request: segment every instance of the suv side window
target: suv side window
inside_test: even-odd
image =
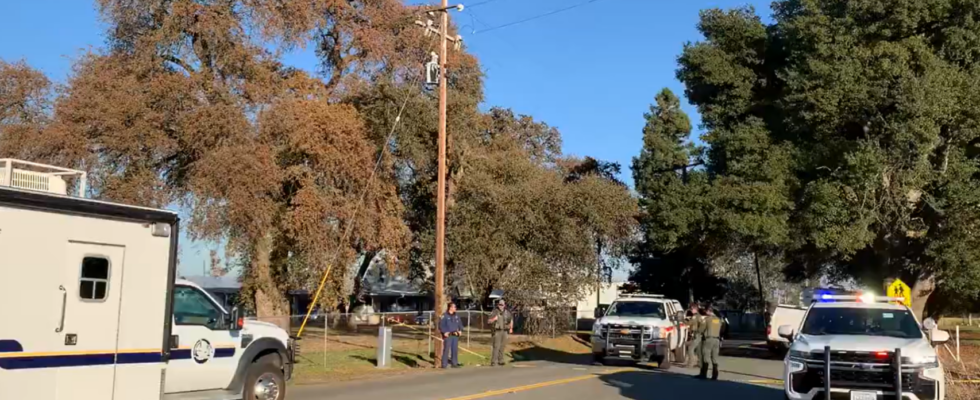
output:
[[[176,325],[196,325],[205,326],[211,329],[216,329],[222,321],[223,312],[199,290],[185,286],[175,286],[173,313]]]

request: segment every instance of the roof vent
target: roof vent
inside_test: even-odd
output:
[[[0,159],[0,185],[19,189],[35,191],[61,195],[68,195],[68,185],[65,180],[65,176],[77,178],[77,197],[84,197],[87,181],[87,174],[81,171],[14,159]]]

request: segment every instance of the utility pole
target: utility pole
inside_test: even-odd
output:
[[[439,116],[438,139],[438,175],[436,225],[435,274],[434,312],[433,323],[440,321],[446,304],[445,295],[445,242],[447,151],[447,92],[446,67],[448,47],[448,43],[451,39],[458,50],[461,45],[461,36],[448,37],[449,9],[448,0],[442,0],[441,8],[436,11],[441,13],[441,21],[438,33],[440,37],[440,51],[438,59],[439,75]],[[439,341],[436,346],[434,359],[436,366],[441,365],[441,359],[443,342]],[[426,36],[432,32],[431,21],[427,23],[415,22],[426,30]],[[453,7],[460,11],[464,8],[461,4]]]

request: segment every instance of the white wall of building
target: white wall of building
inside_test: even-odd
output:
[[[610,305],[617,297],[620,287],[626,282],[618,281],[620,282],[604,283],[600,289],[598,298],[599,304],[597,301],[596,291],[594,285],[588,292],[586,296],[577,302],[577,314],[578,318],[593,318],[595,308],[600,304]]]

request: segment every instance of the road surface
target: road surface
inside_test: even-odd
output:
[[[668,373],[648,367],[614,363],[608,367],[546,360],[518,363],[498,368],[474,367],[366,381],[324,385],[294,386],[289,388],[288,400],[456,400],[497,399],[520,400],[561,399],[611,400],[617,399],[654,400],[744,399],[765,400],[783,400],[779,378],[782,368],[780,361],[767,358],[762,351],[745,349],[745,343],[727,343],[727,353],[739,357],[722,357],[721,380],[716,382],[695,380],[696,371],[675,366]]]

